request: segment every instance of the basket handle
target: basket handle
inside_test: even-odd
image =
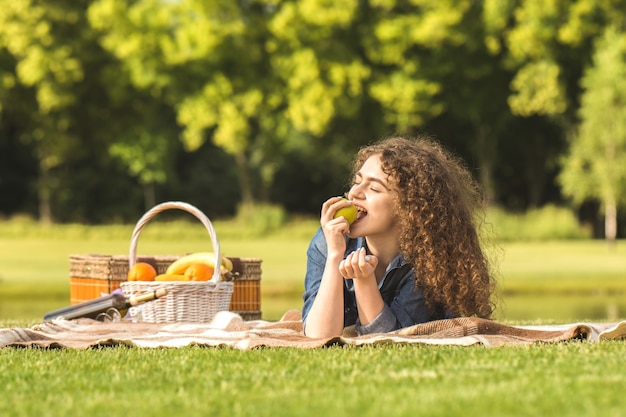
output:
[[[129,257],[129,268],[132,268],[136,262],[137,245],[139,236],[145,225],[160,212],[170,209],[179,209],[190,213],[200,220],[207,230],[210,236],[214,253],[216,257],[213,276],[210,281],[217,282],[221,280],[221,258],[220,247],[216,232],[210,220],[197,208],[185,202],[173,201],[158,204],[146,212],[139,220],[135,226],[131,237]]]

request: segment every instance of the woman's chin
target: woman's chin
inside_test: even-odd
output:
[[[365,236],[359,231],[362,229],[358,223],[358,221],[351,225],[348,233],[349,237],[354,238],[361,237]]]

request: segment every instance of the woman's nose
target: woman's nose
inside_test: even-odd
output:
[[[360,185],[353,185],[350,189],[347,194],[347,198],[350,200],[352,200],[356,198],[361,198],[363,194],[359,186]]]

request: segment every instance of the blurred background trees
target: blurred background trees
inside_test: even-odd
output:
[[[0,212],[6,217],[25,213],[45,222],[89,222],[135,221],[138,213],[160,201],[172,199],[192,202],[212,217],[234,215],[241,206],[260,202],[276,205],[293,214],[317,214],[322,200],[346,190],[350,161],[357,148],[385,135],[430,132],[469,163],[492,205],[519,212],[552,204],[569,206],[594,226],[606,219],[595,235],[614,238],[625,234],[623,225],[626,190],[626,46],[626,0],[54,0],[0,0]]]

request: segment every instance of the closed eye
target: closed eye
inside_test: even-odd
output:
[[[379,188],[379,185],[387,191],[391,191],[391,190],[384,181],[378,178],[374,177],[367,177],[363,178],[361,173],[357,173],[355,178],[352,183],[352,187],[354,187],[362,184],[363,180],[367,183],[371,183],[370,190],[378,193],[384,191]]]

